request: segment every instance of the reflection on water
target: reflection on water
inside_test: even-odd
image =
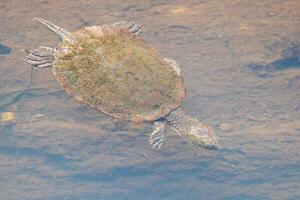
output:
[[[297,45],[291,45],[291,41],[300,41],[299,14],[300,5],[298,0],[266,0],[258,2],[237,0],[229,1],[200,1],[196,0],[184,1],[115,1],[41,1],[37,2],[12,0],[0,2],[0,31],[1,35],[0,54],[0,111],[1,115],[0,130],[0,193],[1,199],[208,199],[298,199],[300,195],[300,155],[300,72]],[[84,26],[127,20],[133,20],[143,25],[143,37],[155,47],[165,56],[175,59],[180,64],[187,88],[188,98],[183,106],[186,111],[212,126],[223,141],[223,149],[219,151],[209,151],[193,148],[169,130],[165,149],[161,151],[153,151],[147,144],[151,124],[129,124],[111,119],[96,111],[77,103],[60,88],[49,69],[34,70],[33,82],[30,87],[30,67],[24,63],[23,49],[31,49],[40,46],[55,46],[58,42],[55,37],[32,19],[37,16],[45,18],[71,31]]]

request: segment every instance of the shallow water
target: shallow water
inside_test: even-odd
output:
[[[0,110],[1,114],[0,131],[0,199],[47,199],[51,200],[70,199],[251,199],[284,199],[295,200],[300,198],[300,63],[281,57],[283,51],[290,48],[292,43],[300,40],[300,2],[296,0],[274,0],[252,1],[239,0],[143,1],[88,1],[18,1],[0,1]],[[30,67],[24,63],[24,48],[32,49],[40,45],[54,47],[58,42],[54,36],[32,18],[37,16],[45,18],[71,31],[81,27],[98,24],[108,24],[123,20],[133,20],[143,25],[143,38],[148,41],[165,56],[175,59],[179,63],[187,87],[188,97],[183,106],[186,112],[211,125],[222,141],[223,148],[215,152],[191,147],[170,129],[167,142],[163,151],[154,151],[147,144],[151,124],[129,124],[114,120],[96,111],[78,103],[63,91],[53,77],[50,69],[34,70],[33,81],[30,87]]]

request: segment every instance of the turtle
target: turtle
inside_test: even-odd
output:
[[[201,123],[198,119],[186,115],[181,106],[186,97],[186,91],[179,66],[175,60],[162,57],[155,48],[142,39],[141,34],[142,30],[141,25],[131,21],[122,21],[107,25],[83,27],[71,33],[66,30],[42,18],[35,19],[54,33],[60,41],[56,48],[41,46],[27,52],[26,62],[34,67],[39,68],[51,67],[52,71],[58,82],[68,94],[74,97],[78,102],[89,106],[113,118],[130,122],[153,122],[153,130],[149,138],[148,142],[153,149],[158,150],[164,146],[166,141],[166,130],[167,126],[171,127],[183,138],[192,145],[206,149],[218,149],[221,143],[211,127]]]

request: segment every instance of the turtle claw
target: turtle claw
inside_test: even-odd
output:
[[[166,129],[166,126],[164,122],[155,122],[153,127],[153,131],[149,139],[149,143],[153,149],[158,150],[160,150],[164,145],[166,141],[165,139],[166,137],[165,133]]]
[[[133,33],[137,35],[141,32],[141,25],[139,24],[134,23],[136,22],[132,22],[135,24],[128,29],[131,33]]]

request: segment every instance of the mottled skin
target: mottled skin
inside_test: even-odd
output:
[[[214,134],[212,128],[203,124],[198,120],[195,118],[188,116],[183,112],[181,108],[178,108],[178,109],[172,112],[167,116],[166,115],[165,119],[177,133],[181,136],[188,142],[194,145],[204,147],[207,149],[214,149],[221,145],[220,144],[219,140]]]
[[[180,69],[176,61],[166,58],[161,58],[158,53],[139,37],[141,32],[141,26],[133,22],[118,22],[112,25],[108,25],[87,27],[78,31],[71,33],[41,18],[34,18],[53,31],[62,42],[55,49],[48,47],[40,47],[31,51],[27,58],[27,63],[39,68],[52,67],[53,72],[58,81],[65,89],[70,94],[75,97],[78,101],[101,111],[113,117],[130,121],[154,121],[154,127],[149,140],[149,144],[155,149],[160,149],[165,143],[167,125],[171,126],[176,132],[191,144],[208,149],[217,149],[220,145],[219,139],[214,135],[213,130],[196,119],[188,116],[179,108],[185,96],[185,90],[180,72]]]

